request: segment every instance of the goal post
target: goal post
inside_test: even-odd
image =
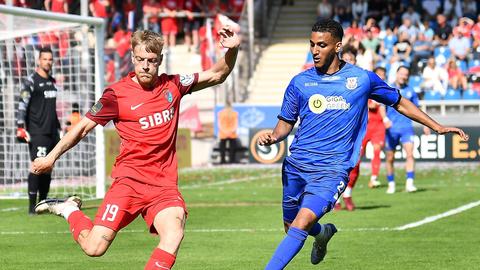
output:
[[[54,59],[51,75],[56,79],[57,95],[57,112],[62,128],[65,129],[73,106],[78,106],[82,117],[101,96],[104,86],[104,50],[105,24],[103,19],[66,14],[62,14],[8,6],[0,5],[0,90],[1,94],[0,99],[0,198],[10,198],[27,197],[27,180],[30,161],[27,145],[16,141],[16,128],[15,113],[17,109],[22,81],[34,72],[40,48],[46,46],[52,48]],[[66,153],[55,163],[49,196],[64,196],[78,193],[86,199],[101,198],[105,195],[105,153],[103,127],[99,125],[94,132],[90,133],[76,146]]]

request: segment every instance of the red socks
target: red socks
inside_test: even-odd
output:
[[[381,164],[380,154],[381,150],[381,149],[374,149],[374,155],[372,161],[372,175],[378,176]]]
[[[79,210],[71,213],[67,220],[70,225],[70,230],[72,234],[75,241],[77,241],[81,231],[86,230],[91,230],[93,226],[93,224],[89,217],[87,217],[84,213]]]
[[[170,270],[174,264],[175,262],[176,256],[156,247],[151,256],[144,269],[145,270]]]
[[[359,175],[360,162],[359,161],[355,167],[354,167],[350,173],[349,178],[349,180],[348,187],[353,188],[355,185]]]

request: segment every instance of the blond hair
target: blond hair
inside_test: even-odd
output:
[[[131,47],[133,51],[137,45],[143,45],[145,46],[145,50],[150,53],[155,53],[160,57],[163,48],[164,42],[163,37],[159,34],[155,32],[148,30],[137,30],[139,31],[135,31],[132,35],[131,42]]]

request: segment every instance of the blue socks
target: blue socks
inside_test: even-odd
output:
[[[306,239],[308,235],[308,232],[294,227],[290,227],[284,240],[280,243],[267,266],[266,266],[265,270],[280,270],[284,268],[302,248]]]
[[[390,182],[394,182],[394,174],[390,175],[387,175],[387,181]]]
[[[415,175],[415,172],[413,171],[409,172],[407,172],[407,179],[414,179]]]

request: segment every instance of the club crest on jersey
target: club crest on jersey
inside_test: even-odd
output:
[[[165,91],[165,98],[170,104],[173,100],[173,96],[171,92],[169,92],[171,91],[167,89],[163,91]]]
[[[354,90],[358,86],[357,81],[358,77],[348,77],[347,80],[346,84],[346,88],[350,90]]]
[[[191,85],[193,83],[194,79],[194,75],[193,74],[189,74],[187,75],[180,75],[180,81],[181,85],[186,87],[187,86]]]

